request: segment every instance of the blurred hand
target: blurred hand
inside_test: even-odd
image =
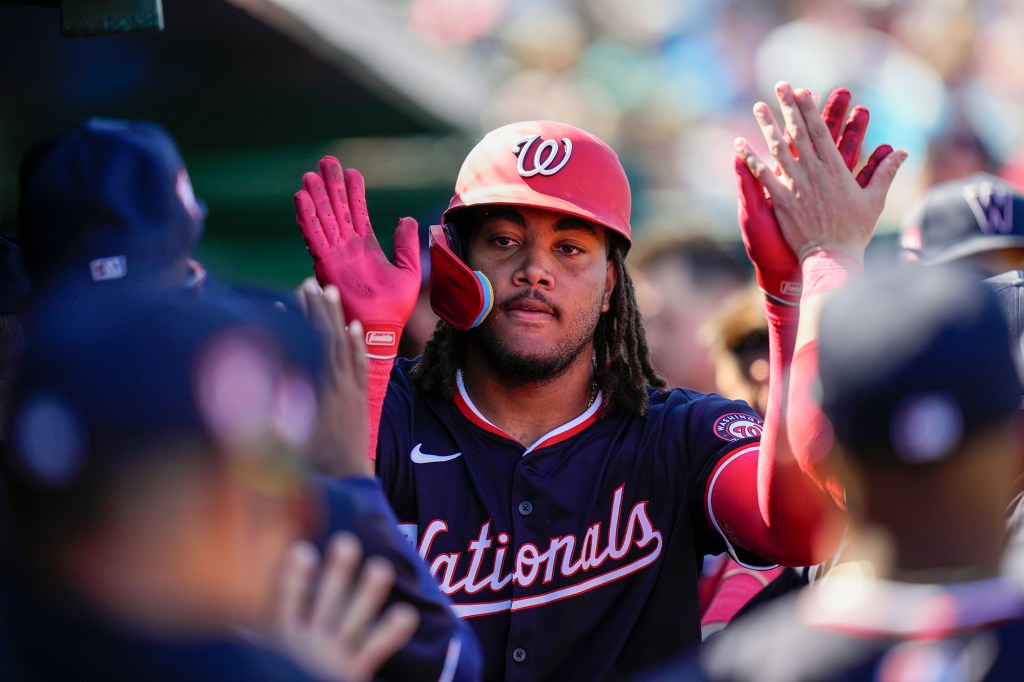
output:
[[[324,346],[325,364],[321,379],[318,426],[311,453],[312,464],[321,473],[335,477],[358,476],[373,476],[373,462],[366,457],[369,439],[366,392],[367,388],[367,359],[363,342],[364,331],[359,321],[353,321],[346,329],[337,288],[330,284],[323,290],[314,278],[307,278],[298,292],[299,303],[313,326],[320,335]]]
[[[338,289],[345,318],[362,322],[368,351],[371,357],[391,358],[395,356],[401,331],[411,315],[419,292],[421,278],[417,222],[411,218],[401,218],[394,236],[394,265],[385,256],[370,224],[365,197],[365,184],[360,172],[352,168],[343,171],[337,159],[328,155],[319,162],[318,173],[308,172],[303,177],[303,189],[294,195],[297,221],[314,262],[314,273],[322,286],[335,285]]]
[[[290,657],[312,674],[331,680],[358,682],[372,679],[375,672],[410,640],[419,624],[419,614],[410,604],[384,606],[395,580],[395,570],[387,560],[374,555],[361,564],[362,550],[358,538],[344,531],[332,537],[327,558],[317,576],[319,562],[316,550],[309,543],[296,543],[289,551],[282,571],[276,608],[275,629],[277,640]]]

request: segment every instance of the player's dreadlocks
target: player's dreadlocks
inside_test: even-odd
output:
[[[625,266],[625,241],[609,231],[610,256],[618,280],[610,299],[609,311],[601,315],[594,336],[596,360],[595,381],[603,392],[601,417],[619,409],[641,416],[646,413],[648,397],[647,386],[662,389],[668,385],[653,367],[631,278]],[[420,360],[411,371],[411,379],[416,390],[423,392],[439,392],[450,400],[456,393],[455,373],[465,354],[465,332],[459,332],[442,320],[437,325],[431,338],[427,343]]]

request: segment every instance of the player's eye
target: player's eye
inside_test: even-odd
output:
[[[563,255],[572,256],[579,255],[584,253],[584,249],[578,245],[566,243],[567,244],[561,244],[557,247],[557,251]]]
[[[496,235],[491,238],[491,243],[499,247],[505,248],[514,246],[518,243],[512,237],[505,235]]]

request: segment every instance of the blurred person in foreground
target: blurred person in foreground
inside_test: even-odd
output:
[[[3,582],[0,591],[0,669],[4,678],[34,680],[367,679],[412,636],[419,620],[414,607],[393,604],[378,619],[395,577],[390,563],[373,557],[360,572],[360,545],[350,533],[335,537],[317,583],[317,550],[299,540],[310,518],[302,494],[303,454],[317,446],[320,349],[314,332],[302,319],[255,307],[244,315],[215,301],[168,300],[139,286],[117,297],[73,287],[37,302],[27,324],[28,346],[19,367],[9,419],[10,442],[1,459]],[[235,633],[238,625],[270,629],[274,642],[304,667],[304,671],[266,648],[247,644]],[[333,373],[334,380],[357,382],[355,354],[341,349],[346,371]]]
[[[1020,642],[1024,636],[1024,594],[1020,584],[1000,575],[1005,507],[1013,492],[1014,480],[1024,469],[1020,403],[1019,348],[1008,342],[1007,326],[993,293],[968,273],[941,265],[935,268],[898,270],[877,274],[838,292],[823,310],[819,340],[820,400],[835,442],[827,462],[845,486],[849,523],[845,546],[828,576],[735,622],[699,655],[702,670],[666,670],[659,679],[757,680],[767,682],[798,680],[1020,680]]]
[[[732,246],[703,236],[675,236],[654,239],[638,244],[628,263],[633,276],[653,365],[671,387],[683,387],[703,392],[716,391],[715,371],[707,348],[699,340],[699,330],[702,324],[719,309],[729,296],[739,290],[750,280],[751,269],[738,241]],[[725,396],[737,399],[744,396]]]
[[[1012,344],[1020,345],[1024,308],[1024,195],[1008,182],[993,175],[981,173],[937,185],[928,191],[919,204],[908,216],[900,236],[901,261],[928,267],[950,263],[966,267],[995,292],[1006,317]],[[1008,510],[1007,566],[1024,580],[1024,479],[1018,485],[1018,495]]]
[[[161,126],[145,121],[125,121],[96,118],[29,151],[22,165],[18,225],[35,301],[58,298],[69,290],[116,305],[142,287],[175,304],[214,302],[239,316],[268,315],[304,323],[292,293],[219,286],[190,256],[202,232],[205,210],[195,196],[184,164],[173,138]],[[299,302],[311,316],[329,354],[319,404],[317,445],[305,453],[312,470],[304,473],[297,493],[310,514],[302,534],[324,550],[333,531],[348,530],[357,536],[367,555],[380,555],[393,564],[397,575],[388,601],[411,603],[419,612],[419,625],[412,640],[384,664],[378,675],[385,679],[473,680],[479,675],[479,649],[471,630],[455,615],[419,557],[400,534],[392,512],[365,458],[367,435],[364,378],[357,382],[347,381],[336,349],[344,337],[344,318],[323,311],[337,309],[337,291],[322,292],[311,280],[300,288]]]

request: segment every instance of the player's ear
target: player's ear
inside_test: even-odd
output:
[[[602,312],[607,312],[610,308],[610,300],[615,287],[617,283],[617,275],[614,260],[610,257],[607,261],[606,274],[606,280],[605,289],[602,306]]]

